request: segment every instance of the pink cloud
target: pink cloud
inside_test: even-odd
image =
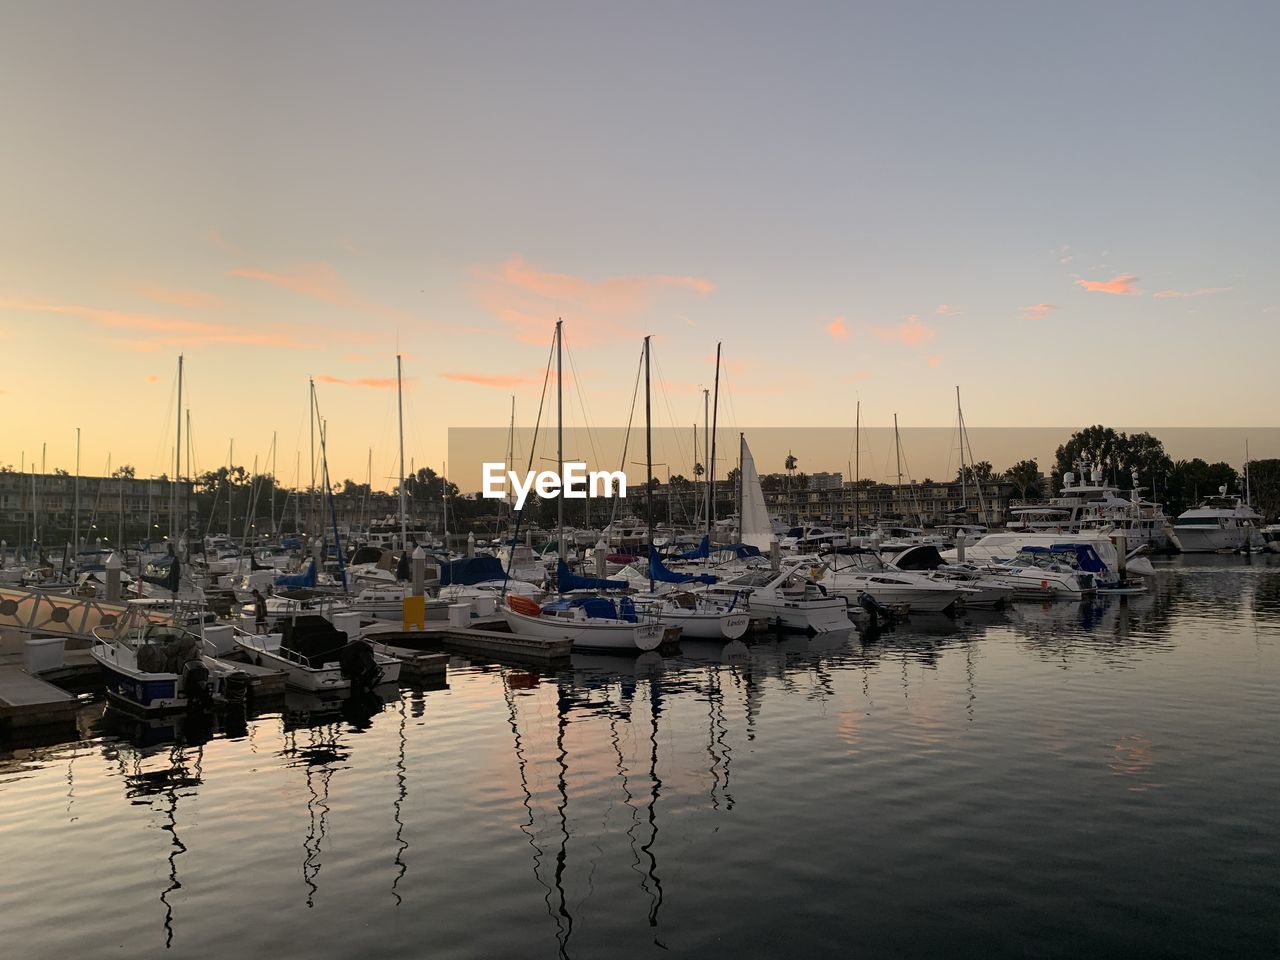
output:
[[[1140,295],[1141,291],[1134,285],[1138,279],[1134,274],[1120,274],[1110,280],[1102,281],[1091,281],[1077,278],[1076,283],[1087,291],[1092,292],[1099,292],[1117,295]]]
[[[540,381],[532,377],[513,375],[487,374],[472,372],[451,372],[439,374],[441,378],[452,381],[490,387],[505,388],[533,384]]]
[[[1035,305],[1025,306],[1020,308],[1019,319],[1042,319],[1050,312],[1058,309],[1057,305],[1046,303],[1040,303]]]
[[[150,374],[145,376],[145,381],[149,384],[155,384],[160,381],[160,377],[154,374]]]
[[[934,354],[935,355],[930,355],[925,358],[928,365],[935,368],[941,365],[943,359],[942,355]]]
[[[1156,298],[1175,298],[1194,297],[1221,293],[1230,291],[1232,287],[1215,287],[1213,288],[1200,288],[1189,291],[1181,291],[1173,289],[1161,291],[1152,294]]]
[[[710,294],[715,288],[711,281],[699,277],[658,274],[613,277],[597,281],[535,268],[517,254],[496,267],[478,267],[474,270],[477,281],[475,294],[479,303],[500,321],[513,328],[518,339],[525,342],[546,343],[557,318],[563,318],[578,342],[596,342],[611,338],[634,338],[642,335],[630,322],[645,313],[664,290],[690,291],[700,296]]]
[[[957,316],[962,315],[964,311],[955,306],[946,304],[940,304],[935,311],[937,315],[944,316]]]
[[[834,340],[847,340],[850,335],[844,316],[837,316],[824,326],[828,335]]]
[[[158,302],[190,309],[215,309],[223,306],[223,300],[218,295],[201,291],[181,289],[169,289],[154,287],[141,287],[136,289],[137,294],[144,298]]]
[[[228,344],[297,347],[312,346],[297,339],[292,328],[285,325],[259,326],[252,329],[231,324],[102,308],[79,304],[63,304],[36,299],[0,298],[0,310],[43,313],[79,318],[110,329],[138,331],[153,335],[148,338],[124,342],[127,348],[144,352],[157,350],[166,346],[190,346],[212,344]]]
[[[921,322],[917,315],[909,315],[904,317],[899,324],[892,326],[870,326],[869,330],[877,338],[887,341],[896,341],[910,347],[918,347],[933,339],[936,330]]]
[[[357,378],[351,379],[338,377],[330,375],[318,375],[314,377],[316,382],[328,384],[363,387],[377,389],[389,389],[393,390],[397,388],[397,381],[396,377],[370,378]],[[415,378],[406,377],[403,384],[408,387],[412,384]]]
[[[357,294],[333,266],[324,262],[301,263],[281,272],[254,268],[241,268],[230,271],[230,276],[266,283],[307,298],[398,324],[421,323],[420,319],[401,309],[373,302]]]

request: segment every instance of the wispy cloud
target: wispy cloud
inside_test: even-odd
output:
[[[537,378],[519,375],[488,374],[475,372],[448,372],[439,374],[441,378],[452,381],[496,388],[510,388],[518,386],[534,384],[540,382]]]
[[[366,378],[345,378],[329,375],[316,375],[313,379],[319,383],[378,389],[396,389],[398,380],[394,377]],[[403,382],[406,388],[410,387],[416,378],[406,377]]]
[[[1063,244],[1055,252],[1059,263],[1065,265],[1073,262],[1074,256],[1069,245]]]
[[[867,327],[874,337],[887,341],[896,341],[910,347],[917,347],[932,340],[935,335],[935,329],[922,322],[917,315],[906,315],[898,324],[890,326],[883,326],[871,325]]]
[[[145,382],[149,384],[155,384],[159,383],[160,379],[159,375],[154,374],[150,374],[145,376]]]
[[[520,341],[545,343],[557,317],[564,319],[578,342],[598,341],[611,338],[640,336],[630,323],[644,313],[664,290],[687,291],[704,297],[716,288],[711,281],[699,277],[662,274],[621,276],[595,281],[571,275],[537,269],[517,254],[496,267],[482,266],[474,270],[477,281],[475,292],[478,302],[495,317],[512,328]]]
[[[1040,303],[1035,305],[1025,306],[1020,308],[1019,319],[1042,319],[1052,311],[1059,309],[1058,306],[1050,303]]]
[[[1077,279],[1076,283],[1087,291],[1106,293],[1116,295],[1138,295],[1142,292],[1135,285],[1139,277],[1131,274],[1119,274],[1110,280],[1100,281]]]
[[[348,310],[399,324],[422,323],[420,319],[401,309],[372,301],[356,293],[334,266],[324,262],[301,263],[283,270],[269,270],[251,267],[244,267],[230,271],[230,276],[269,284],[302,296]]]
[[[834,340],[845,340],[849,339],[850,333],[846,323],[846,319],[842,316],[837,316],[825,325],[825,332]]]
[[[946,317],[958,316],[963,315],[964,311],[958,307],[947,304],[940,304],[934,312],[938,315]]]
[[[82,304],[69,304],[36,299],[0,298],[0,310],[28,313],[41,313],[79,318],[104,328],[147,335],[145,339],[124,341],[124,346],[144,352],[157,350],[167,346],[190,346],[216,344],[303,347],[311,345],[297,340],[293,328],[284,325],[256,326],[252,328],[226,323],[96,307]]]
[[[215,294],[201,291],[184,289],[170,289],[148,286],[135,288],[135,292],[141,297],[157,302],[192,309],[217,309],[224,305],[222,298]]]
[[[1200,288],[1189,291],[1181,291],[1174,289],[1160,291],[1153,294],[1154,298],[1176,298],[1195,297],[1228,292],[1234,288],[1228,287],[1213,287],[1211,288]]]
[[[927,355],[925,359],[928,365],[935,368],[941,365],[943,358],[940,354]]]

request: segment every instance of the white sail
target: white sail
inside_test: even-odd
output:
[[[763,552],[769,551],[773,536],[771,523],[759,477],[750,451],[744,437],[741,441],[741,478],[742,488],[740,530],[740,541],[747,545],[756,547]]]

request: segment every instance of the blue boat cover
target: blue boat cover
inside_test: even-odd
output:
[[[1034,545],[1023,546],[1022,551],[1034,554],[1071,554],[1081,570],[1092,573],[1107,573],[1108,569],[1091,545],[1074,543],[1057,543],[1047,547]]]
[[[757,547],[741,543],[726,545],[715,547],[716,552],[731,552],[735,554],[736,558],[741,559],[757,556],[762,556],[761,550]]]
[[[507,579],[507,575],[500,560],[494,556],[485,555],[449,561],[445,560],[439,563],[440,577],[440,586],[457,585],[472,585],[486,581]]]
[[[676,559],[703,559],[709,557],[710,547],[709,536],[704,535],[696,549],[677,555]]]
[[[650,546],[648,574],[653,581],[678,584],[691,583],[713,584],[717,582],[717,577],[710,575],[698,575],[681,573],[670,570],[664,566],[655,549]],[[706,541],[704,537],[704,546]]]
[[[612,598],[597,596],[579,596],[577,597],[561,597],[554,601],[543,605],[543,610],[561,611],[581,608],[588,617],[621,620],[634,623],[639,621],[631,597],[619,597],[616,604]]]
[[[400,554],[395,573],[397,581],[409,581],[412,577],[411,562],[408,549],[403,549]]]
[[[308,588],[315,587],[317,580],[317,572],[315,560],[313,559],[304,573],[277,577],[274,582],[275,586],[290,589]]]
[[[580,576],[573,574],[562,559],[557,564],[557,581],[558,589],[561,593],[576,590],[597,590],[626,589],[629,584],[625,581],[617,581],[600,578]]]

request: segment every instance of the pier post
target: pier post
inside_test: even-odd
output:
[[[474,531],[468,533],[467,538],[466,556],[470,559],[475,557],[476,541]]]
[[[779,571],[781,555],[780,552],[780,542],[775,538],[770,541],[769,548],[770,559],[771,565],[771,569],[775,572]]]
[[[594,549],[594,556],[596,576],[600,578],[607,578],[607,549],[601,541]]]
[[[106,574],[106,598],[111,601],[119,601],[121,597],[121,579],[122,563],[117,554],[113,551],[105,561],[104,566]]]
[[[418,545],[411,556],[411,572],[412,596],[419,597],[424,596],[426,555],[422,546]]]
[[[962,563],[965,561],[965,552],[967,537],[966,532],[962,531],[958,535],[956,542],[956,548],[957,562]]]
[[[1114,540],[1117,553],[1118,571],[1119,578],[1122,582],[1127,576],[1127,536],[1122,532],[1116,534]]]

